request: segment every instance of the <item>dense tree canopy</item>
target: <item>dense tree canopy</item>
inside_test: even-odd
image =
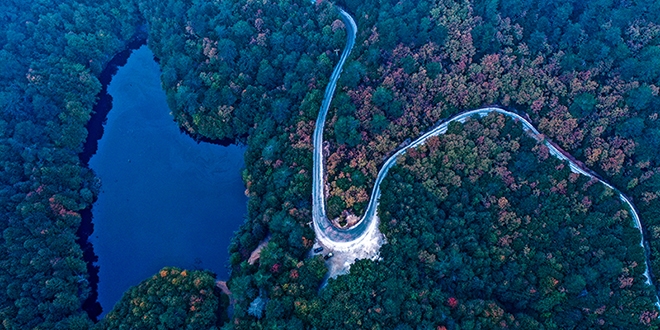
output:
[[[226,309],[229,304],[229,299],[216,286],[215,275],[205,271],[193,271],[183,270],[173,267],[167,267],[160,270],[157,274],[125,292],[122,298],[102,321],[96,325],[96,329],[216,329],[227,320]]]
[[[91,320],[81,307],[89,297],[86,307],[95,303],[88,277],[89,266],[84,261],[78,233],[81,222],[80,212],[91,204],[98,189],[98,183],[91,171],[81,166],[78,157],[87,134],[85,127],[101,85],[97,78],[112,56],[122,50],[136,31],[139,19],[125,6],[118,1],[106,1],[97,4],[84,1],[5,1],[0,4],[2,15],[0,34],[2,77],[0,81],[0,205],[0,284],[5,290],[0,290],[0,319],[6,329],[82,329],[91,326]]]
[[[249,196],[247,221],[230,244],[232,273],[229,285],[235,301],[232,328],[418,327],[606,327],[633,328],[655,326],[657,314],[642,274],[644,261],[637,231],[630,226],[630,214],[606,188],[571,173],[508,120],[492,118],[452,127],[450,133],[407,155],[383,184],[382,229],[388,238],[379,262],[363,261],[319,291],[326,270],[322,259],[307,257],[315,236],[308,224],[311,219],[312,132],[328,77],[345,42],[345,28],[333,4],[326,1],[288,0],[155,1],[151,0],[65,1],[0,2],[0,287],[0,318],[5,329],[89,329],[96,315],[82,310],[94,304],[88,273],[92,265],[84,263],[80,213],[91,205],[99,190],[99,181],[77,158],[87,134],[85,128],[101,85],[98,79],[109,60],[144,30],[162,68],[161,78],[171,110],[181,128],[197,139],[240,141],[248,144],[243,175]],[[495,104],[525,112],[543,133],[630,197],[638,208],[649,240],[653,272],[660,273],[660,129],[658,120],[660,71],[660,9],[657,1],[439,1],[343,0],[338,3],[355,16],[359,27],[355,50],[344,69],[326,126],[329,214],[340,219],[363,212],[383,159],[445,117],[473,107]],[[172,304],[151,301],[154,309],[172,307],[172,313],[147,320],[128,317],[150,312],[128,310],[129,300],[105,322],[156,322],[178,326],[183,318],[183,302],[173,298]],[[165,277],[153,279],[126,294],[135,298],[159,297],[159,293],[139,290],[171,286],[163,280],[180,278],[183,271],[170,269]],[[258,262],[247,262],[253,250],[269,236]],[[198,321],[218,325],[208,313],[217,307],[212,302]],[[195,273],[211,290],[210,273]]]
[[[656,110],[660,104],[657,85],[660,75],[654,73],[657,66],[648,55],[658,49],[658,14],[647,10],[658,6],[655,2],[629,4],[597,2],[586,7],[580,2],[527,2],[521,1],[487,2],[421,1],[415,2],[375,1],[343,1],[344,6],[354,13],[360,28],[354,56],[365,72],[357,81],[340,80],[344,85],[335,99],[336,116],[330,115],[330,122],[351,116],[358,121],[363,141],[355,147],[329,130],[328,141],[338,141],[332,145],[328,173],[330,183],[361,171],[367,179],[364,185],[354,184],[345,189],[333,189],[330,194],[344,199],[347,205],[362,205],[367,199],[354,200],[356,195],[366,196],[384,156],[393,153],[398,145],[428,129],[440,119],[463,110],[491,104],[498,104],[526,112],[542,131],[579,159],[632,195],[643,200],[642,213],[655,208],[655,191],[640,189],[638,182],[655,178],[656,162],[648,157],[650,135],[657,130]],[[650,75],[647,80],[628,73],[630,62],[645,63],[631,71]],[[373,127],[372,122],[376,115],[386,116],[388,123]],[[352,114],[342,112],[350,99],[356,109]],[[391,115],[391,106],[401,105],[401,114]],[[360,194],[350,193],[347,189],[358,190]]]
[[[643,249],[639,246],[640,236],[627,209],[612,190],[594,180],[571,172],[568,165],[547,154],[549,149],[524,133],[520,124],[499,115],[492,114],[483,119],[470,119],[465,125],[452,123],[447,134],[429,140],[421,147],[409,150],[391,171],[383,183],[379,209],[381,228],[389,243],[382,247],[379,262],[361,261],[352,266],[350,274],[330,281],[317,298],[324,310],[311,317],[316,328],[507,328],[645,328],[658,325],[653,288],[645,284]]]

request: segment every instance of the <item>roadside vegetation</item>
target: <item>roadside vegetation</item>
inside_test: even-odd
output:
[[[501,115],[494,113],[482,119],[472,118],[464,124],[452,123],[446,134],[429,139],[425,145],[408,151],[390,171],[383,183],[379,210],[381,229],[389,242],[382,247],[379,262],[360,261],[353,265],[350,274],[331,281],[320,293],[318,300],[324,311],[310,317],[316,328],[389,328],[388,323],[405,328],[554,328],[648,328],[658,325],[654,288],[646,284],[644,249],[638,244],[641,238],[628,209],[611,189],[587,177],[571,172],[567,164],[548,154],[548,148],[523,132],[521,124]]]
[[[343,5],[355,16],[359,29],[356,47],[341,79],[327,125],[327,140],[332,141],[327,163],[330,189],[329,217],[338,217],[343,209],[360,216],[366,206],[372,184],[385,156],[395,152],[398,146],[426,131],[441,119],[464,110],[494,104],[516,111],[527,113],[534,124],[561,147],[628,194],[634,196],[638,206],[650,221],[657,219],[658,164],[653,154],[658,145],[657,109],[660,104],[657,85],[660,78],[660,57],[651,55],[658,51],[658,4],[649,2],[623,5],[594,1],[586,5],[580,2],[544,2],[504,1],[498,7],[488,2],[423,1],[411,2],[381,1],[341,1]]]

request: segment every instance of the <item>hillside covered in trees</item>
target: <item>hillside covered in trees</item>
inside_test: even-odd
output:
[[[520,123],[494,113],[482,119],[470,119],[464,124],[452,123],[447,133],[430,139],[421,147],[409,150],[391,171],[383,184],[380,208],[381,229],[387,238],[378,262],[360,262],[353,266],[350,274],[330,281],[311,305],[325,306],[321,311],[310,311],[310,320],[318,328],[376,328],[391,324],[404,324],[411,328],[422,326],[430,328],[560,328],[643,328],[658,325],[655,292],[644,281],[644,250],[639,245],[640,237],[628,209],[611,189],[587,177],[571,172],[568,165],[549,155],[546,147],[524,133]]]
[[[101,329],[208,329],[221,326],[227,319],[226,309],[230,303],[227,295],[222,294],[216,284],[215,275],[209,272],[201,271],[190,271],[166,267],[161,270],[151,278],[128,290],[113,309],[95,328]]]
[[[138,27],[138,19],[117,1],[106,1],[97,3],[70,1],[3,1],[0,5],[0,67],[0,233],[0,321],[5,329],[86,329],[93,323],[95,301],[88,275],[89,266],[83,259],[83,253],[90,253],[89,246],[80,247],[88,234],[79,232],[82,211],[91,205],[100,187],[92,171],[82,166],[78,157],[87,134],[85,127],[101,86],[98,77],[110,59],[124,49]],[[83,305],[90,310],[90,316],[82,309]]]
[[[388,238],[379,262],[359,261],[348,276],[341,276],[319,290],[326,270],[322,258],[307,258],[315,236],[308,223],[311,219],[312,134],[323,91],[345,41],[345,29],[332,2],[293,0],[153,1],[149,0],[65,1],[0,2],[0,233],[0,319],[6,329],[87,329],[95,322],[94,299],[83,254],[90,252],[80,228],[81,212],[90,206],[99,190],[98,180],[78,159],[87,134],[85,127],[101,86],[98,78],[108,62],[144,29],[148,34],[148,45],[160,61],[163,85],[174,117],[182,129],[198,139],[241,141],[248,145],[243,176],[250,196],[247,220],[230,246],[232,274],[229,285],[235,299],[233,320],[225,326],[239,329],[256,327],[297,328],[428,326],[447,327],[620,327],[628,329],[658,326],[650,288],[643,283],[643,255],[637,231],[631,227],[629,213],[608,189],[575,175],[522,134],[515,124],[499,117],[471,122],[409,154],[384,182],[381,208],[382,230]],[[358,22],[357,44],[344,70],[327,124],[328,212],[341,221],[363,211],[382,159],[447,116],[469,109],[495,103],[527,114],[540,131],[625,193],[636,204],[649,239],[653,273],[660,274],[660,133],[658,120],[660,71],[660,6],[657,2],[563,1],[433,1],[349,0],[338,1]],[[131,290],[126,297],[155,297],[159,278]],[[247,263],[251,253],[266,236],[271,237],[258,263]],[[108,315],[129,315],[128,300]],[[166,320],[180,326],[181,312]],[[180,296],[183,287],[168,291],[167,295]],[[209,274],[198,274],[209,289]],[[212,306],[218,320],[225,311]]]
[[[489,2],[420,1],[416,2],[346,1],[345,6],[354,13],[360,27],[353,62],[348,64],[340,82],[339,92],[334,101],[334,118],[329,120],[328,140],[333,142],[327,164],[331,191],[328,210],[352,209],[359,216],[366,204],[372,184],[384,156],[393,153],[399,145],[427,130],[439,120],[466,109],[495,104],[525,112],[544,134],[548,135],[564,149],[639,200],[639,207],[653,219],[658,185],[657,164],[653,154],[658,146],[656,113],[660,103],[657,84],[660,77],[658,57],[651,54],[658,51],[658,3],[646,2],[619,6],[606,2],[590,1],[588,5],[578,2],[503,1],[498,7]]]

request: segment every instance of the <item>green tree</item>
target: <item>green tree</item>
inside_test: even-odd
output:
[[[576,118],[583,118],[588,116],[594,112],[596,108],[597,101],[594,95],[590,93],[583,93],[576,96],[573,101],[569,109],[570,113]]]
[[[345,116],[339,118],[335,123],[334,128],[335,136],[337,143],[341,144],[345,144],[351,147],[358,145],[361,141],[360,126],[360,122],[356,119],[352,117]]]
[[[192,271],[184,270],[174,267],[165,267],[155,275],[126,291],[121,299],[102,321],[98,325],[99,329],[149,328],[170,329],[214,329],[226,321],[226,308],[228,304],[228,298],[216,287],[214,275],[207,271]]]

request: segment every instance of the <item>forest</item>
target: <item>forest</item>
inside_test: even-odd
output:
[[[465,328],[476,329],[509,328],[531,329],[544,328],[644,328],[658,325],[655,294],[643,275],[644,251],[639,245],[639,232],[634,228],[630,212],[607,187],[587,177],[571,172],[568,165],[549,155],[547,148],[523,132],[521,125],[501,115],[492,114],[482,119],[472,118],[464,124],[452,123],[446,134],[431,139],[421,147],[409,150],[384,180],[380,208],[381,229],[388,239],[381,251],[381,261],[356,263],[348,276],[340,276],[321,291],[319,301],[327,309],[310,319],[316,328],[389,328],[386,324],[398,324],[400,328]]]
[[[232,319],[225,328],[446,328],[658,328],[651,287],[644,284],[644,252],[627,210],[607,188],[572,173],[509,120],[493,117],[453,126],[449,133],[408,154],[392,171],[383,185],[380,226],[387,239],[378,262],[359,260],[347,275],[331,280],[321,289],[326,270],[323,259],[307,257],[315,236],[308,223],[311,219],[312,132],[328,77],[344,45],[346,34],[335,5],[343,6],[358,21],[357,43],[341,77],[326,126],[329,214],[342,223],[349,215],[361,215],[383,159],[449,115],[493,103],[526,114],[544,135],[630,197],[638,210],[650,245],[651,271],[660,275],[660,134],[657,110],[660,106],[660,2],[563,1],[343,0],[336,1],[268,0],[261,1],[41,0],[29,2],[12,0],[0,3],[0,228],[0,318],[5,329],[75,329],[153,326],[223,328],[227,297],[215,290],[211,274],[168,268],[129,291],[107,318],[97,323],[90,262],[85,263],[81,213],[90,207],[100,190],[98,179],[78,158],[87,135],[86,125],[102,85],[98,79],[106,65],[145,29],[149,46],[161,63],[162,83],[175,119],[183,131],[200,140],[241,142],[247,144],[243,176],[249,195],[247,220],[230,245]],[[247,262],[252,250],[267,236],[271,237],[258,263]]]
[[[2,28],[0,34],[0,62],[2,67],[0,75],[0,191],[0,288],[0,318],[5,329],[88,329],[97,315],[85,313],[83,306],[93,311],[95,300],[88,275],[89,265],[84,260],[80,234],[81,212],[90,206],[98,192],[99,186],[94,174],[80,163],[79,155],[87,134],[85,127],[101,87],[98,76],[111,58],[124,49],[139,25],[139,18],[117,1],[98,3],[67,1],[3,1],[0,5]]]
[[[227,295],[221,293],[216,285],[215,274],[205,271],[192,271],[184,270],[174,267],[165,267],[151,278],[128,290],[109,314],[96,325],[94,329],[205,329],[216,328],[228,321],[226,311],[229,304],[229,299]]]

